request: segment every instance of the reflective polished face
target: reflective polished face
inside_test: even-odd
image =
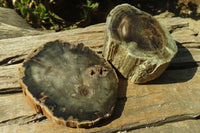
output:
[[[131,45],[137,45],[133,47],[137,48],[136,49],[144,51],[157,51],[163,48],[163,42],[166,41],[164,32],[160,27],[159,23],[149,15],[140,13],[136,13],[134,9],[129,9],[129,8],[126,10],[121,11],[123,12],[117,12],[111,19],[112,24],[110,24],[110,28],[112,37],[117,40],[121,41],[125,41],[127,44]],[[159,28],[154,28],[157,27]]]
[[[22,79],[24,84],[27,86],[28,90],[33,96],[33,97],[39,101],[52,112],[55,117],[64,119],[66,121],[70,120],[80,122],[80,123],[85,121],[92,122],[99,119],[110,115],[116,102],[117,94],[118,79],[115,73],[109,64],[102,58],[97,55],[87,47],[85,47],[81,44],[76,46],[68,43],[64,43],[56,41],[51,43],[45,44],[43,48],[39,49],[32,53],[32,57],[25,61],[23,65],[25,69],[25,75]]]

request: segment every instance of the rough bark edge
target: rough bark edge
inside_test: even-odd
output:
[[[67,120],[56,118],[58,117],[53,116],[53,112],[48,109],[48,108],[44,106],[44,104],[40,102],[36,99],[34,97],[28,90],[28,86],[21,80],[25,75],[24,74],[25,70],[25,66],[24,68],[23,66],[19,68],[20,74],[19,80],[19,84],[21,85],[23,92],[24,95],[26,96],[27,102],[32,109],[37,113],[41,113],[45,115],[47,118],[60,125],[66,126],[69,127],[74,127],[78,128],[83,127],[90,127],[92,126],[102,119],[104,119],[110,117],[115,107],[115,104],[111,109],[111,110],[110,114],[105,114],[104,116],[97,119],[93,121],[86,121],[80,122],[71,120]],[[32,57],[38,54],[40,52],[37,52],[44,48],[44,46],[46,43],[37,48],[32,50],[27,56],[24,61],[26,61]],[[105,62],[112,70],[117,80],[117,85],[119,82],[119,80],[117,75],[115,71],[109,63],[105,60]],[[64,41],[58,40],[49,42],[50,43],[58,41],[60,43],[64,43]],[[95,52],[88,47],[91,51],[93,55],[94,54],[98,56]],[[68,43],[72,46],[74,44]],[[88,46],[84,46],[82,47],[86,47]],[[38,50],[39,48],[40,50]]]
[[[129,71],[129,73],[128,74],[124,74],[124,71],[122,75],[129,80],[134,83],[145,83],[149,81],[151,81],[159,77],[167,68],[176,55],[178,51],[178,47],[177,47],[176,43],[170,34],[166,27],[162,24],[154,17],[152,15],[141,10],[136,8],[133,6],[126,3],[124,4],[119,5],[112,9],[108,16],[106,20],[106,27],[105,29],[106,31],[105,36],[105,40],[103,48],[103,55],[105,60],[109,60],[112,65],[114,61],[114,56],[115,56],[118,49],[118,46],[114,44],[117,42],[115,41],[111,38],[111,32],[108,28],[107,23],[108,23],[107,21],[111,21],[110,13],[111,14],[113,14],[114,10],[115,10],[120,7],[125,6],[133,8],[136,10],[138,10],[146,15],[151,16],[151,18],[155,20],[163,32],[165,37],[166,37],[166,43],[170,44],[168,48],[174,52],[174,54],[171,54],[169,59],[166,60],[166,62],[160,62],[160,66],[157,66],[152,73],[145,73],[145,76],[141,77],[141,75],[136,77],[135,78],[133,74],[135,70]],[[118,70],[118,69],[122,69],[120,67],[119,68],[115,68],[121,73],[122,70]],[[172,51],[164,50],[167,51],[170,53]],[[162,47],[162,49],[163,51],[165,47]],[[138,73],[141,73],[139,72],[135,71]],[[116,67],[115,66],[115,65],[112,66]],[[112,50],[111,48],[112,46]]]
[[[165,63],[156,68],[153,72],[154,73],[151,73],[147,75],[145,75],[147,76],[143,78],[145,79],[140,80],[139,78],[135,79],[134,78],[132,82],[132,78],[133,76],[128,78],[131,82],[139,84],[142,84],[156,79],[159,78],[168,67],[170,63],[168,62],[166,63]],[[149,78],[146,78],[147,77]]]

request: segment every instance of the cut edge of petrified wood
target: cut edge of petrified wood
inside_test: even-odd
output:
[[[27,90],[27,86],[21,81],[19,81],[19,84],[22,86],[23,92],[26,97],[28,105],[37,113],[41,113],[47,117],[47,118],[60,125],[61,125],[69,127],[88,127],[92,126],[98,122],[102,119],[103,119],[107,118],[111,116],[111,114],[107,114],[103,117],[97,119],[93,121],[86,121],[80,122],[72,120],[68,120],[60,119],[54,116],[53,115],[52,111],[51,111],[41,103],[35,99],[31,93]],[[113,112],[115,106],[113,106],[111,113]]]
[[[110,62],[123,76],[131,81],[131,82],[136,83],[144,83],[155,79],[159,77],[166,69],[169,65],[171,61],[175,56],[177,52],[177,47],[175,42],[169,33],[169,31],[152,16],[149,14],[128,4],[123,4],[115,7],[109,14],[106,21],[106,28],[105,41],[104,45],[103,54],[104,58]],[[112,18],[112,15],[116,13],[120,14],[120,8],[125,8],[126,6],[132,8],[145,15],[146,15],[154,20],[163,34],[162,38],[165,40],[161,43],[163,43],[164,47],[158,48],[160,49],[156,52],[159,54],[154,57],[148,57],[146,58],[149,60],[144,59],[147,57],[138,56],[132,54],[128,52],[124,46],[125,41],[123,41],[117,40],[112,37],[114,33],[110,30]],[[162,58],[157,57],[160,55],[161,57]],[[128,61],[128,64],[124,63]],[[146,72],[150,70],[150,73]],[[165,47],[166,44],[168,46],[166,47]],[[120,46],[117,44],[121,44]]]
[[[63,118],[59,118],[54,116],[52,111],[46,107],[43,103],[39,101],[28,91],[28,87],[22,80],[22,78],[26,75],[24,74],[25,70],[25,67],[21,66],[19,69],[20,74],[19,79],[19,81],[18,81],[22,88],[23,92],[23,93],[26,97],[28,105],[37,113],[41,113],[47,117],[47,118],[60,125],[66,126],[69,127],[74,127],[78,128],[83,127],[90,127],[97,123],[98,122],[102,119],[103,119],[107,118],[111,116],[113,111],[115,107],[115,103],[111,109],[111,112],[106,114],[102,117],[97,118],[96,120],[90,121],[88,120],[80,122],[75,120],[64,120]],[[25,61],[32,57],[33,56],[37,55],[39,51],[43,48],[45,44],[44,44],[38,48],[35,49],[30,52],[25,59]],[[117,85],[119,82],[119,80],[117,75],[115,71],[110,64],[110,63],[105,60],[105,62],[109,67],[113,69],[113,74],[114,72],[115,77],[117,80]],[[63,43],[63,41],[59,40],[55,40],[61,42]],[[91,50],[92,52],[98,56],[95,52]],[[86,47],[88,46],[83,46]],[[38,50],[39,48],[40,50]],[[71,43],[70,44],[71,46]]]

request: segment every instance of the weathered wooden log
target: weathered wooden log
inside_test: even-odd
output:
[[[17,13],[14,9],[4,8],[0,7],[0,39],[5,39],[18,37],[25,36],[38,35],[45,34],[45,32],[38,31],[34,29],[28,24],[27,24],[26,20],[25,20],[19,15]]]
[[[105,59],[110,61],[114,66],[124,77],[129,79],[135,83],[143,83],[154,79],[161,75],[168,66],[171,61],[175,55],[177,51],[177,47],[174,41],[171,37],[169,33],[164,27],[160,25],[158,21],[149,14],[142,11],[128,4],[123,4],[114,8],[109,14],[107,18],[106,25],[106,41],[104,47],[104,52],[103,54]]]
[[[127,132],[153,132],[161,131],[168,132],[176,131],[179,132],[194,132],[198,131],[199,124],[198,120],[200,113],[200,101],[199,97],[200,93],[199,87],[200,71],[199,67],[196,64],[200,65],[200,42],[195,42],[189,43],[190,41],[177,43],[179,47],[178,49],[178,53],[166,71],[158,78],[152,82],[145,84],[133,84],[128,80],[121,78],[120,79],[118,90],[118,99],[113,113],[111,117],[107,119],[99,121],[93,128],[86,129],[84,128],[70,128],[58,125],[47,119],[36,114],[26,103],[26,98],[20,93],[16,93],[21,89],[18,83],[17,84],[19,74],[18,69],[21,65],[21,63],[29,51],[38,47],[42,44],[59,39],[69,42],[82,43],[92,48],[96,52],[101,54],[104,41],[104,36],[105,24],[103,23],[85,28],[81,28],[57,33],[52,33],[36,36],[34,36],[5,39],[0,40],[0,121],[0,132],[33,133],[44,133],[67,132],[71,133],[96,132],[115,132],[127,130]],[[179,36],[174,33],[186,30],[186,26],[199,31],[199,20],[197,21],[187,18],[182,18],[176,17],[172,18],[164,17],[160,17],[159,22],[163,23],[173,34],[174,40],[178,41],[184,38],[192,38],[191,36],[195,37],[194,34],[183,34],[183,36]],[[171,125],[172,123],[177,130],[173,130]],[[195,38],[198,39],[199,35]],[[191,121],[188,119],[194,119]]]
[[[27,97],[29,105],[38,113],[42,112],[50,119],[60,124],[72,127],[90,126],[99,121],[100,119],[109,117],[113,111],[117,97],[117,93],[118,79],[116,74],[108,62],[101,58],[92,51],[88,47],[84,47],[83,44],[73,45],[69,43],[65,43],[60,41],[53,41],[55,42],[50,42],[32,51],[28,56],[20,69],[21,73],[21,78],[20,83],[23,88],[23,91]]]
[[[31,28],[31,26],[19,15],[17,13],[14,9],[4,8],[0,7],[0,22],[2,22],[2,23],[10,25],[16,27],[24,29],[28,29],[33,30],[33,28]]]

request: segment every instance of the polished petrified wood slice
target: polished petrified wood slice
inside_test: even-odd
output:
[[[20,69],[20,83],[23,88],[23,91],[27,97],[29,105],[38,113],[42,112],[45,115],[50,119],[60,124],[72,127],[77,127],[90,126],[98,121],[103,118],[109,117],[113,110],[116,101],[117,95],[118,78],[117,78],[116,74],[110,65],[102,58],[97,55],[87,47],[82,44],[75,45],[64,42],[58,41],[53,41],[55,42],[50,42],[32,51],[28,56]]]
[[[105,59],[111,62],[116,69],[126,78],[130,79],[133,83],[143,83],[154,79],[161,75],[162,73],[167,67],[172,59],[175,55],[177,51],[177,47],[174,41],[171,37],[168,31],[161,25],[160,25],[158,21],[149,14],[142,11],[128,4],[123,4],[114,8],[109,14],[107,18],[106,25],[106,41],[105,41],[103,54]]]

